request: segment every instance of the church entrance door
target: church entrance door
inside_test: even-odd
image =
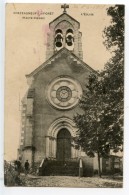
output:
[[[71,158],[71,135],[69,131],[65,128],[62,128],[59,132],[57,136],[57,160],[63,161],[67,160]]]

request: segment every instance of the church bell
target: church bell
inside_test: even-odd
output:
[[[70,35],[69,34],[66,38],[66,42],[68,46],[72,46],[73,45],[73,41],[74,41],[72,36]]]
[[[62,47],[63,38],[62,37],[60,34],[58,34],[55,39],[55,43],[56,47]]]

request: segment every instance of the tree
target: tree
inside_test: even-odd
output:
[[[78,131],[78,136],[76,141],[77,145],[82,147],[82,149],[86,152],[88,156],[94,157],[96,152],[98,155],[98,164],[99,176],[101,176],[100,165],[100,157],[104,157],[108,156],[111,149],[112,149],[116,152],[121,149],[121,145],[123,144],[123,106],[124,78],[124,67],[123,69],[124,63],[124,6],[120,5],[116,5],[108,8],[107,13],[108,15],[112,16],[111,25],[104,29],[105,42],[104,43],[107,49],[112,49],[114,55],[105,66],[104,70],[100,72],[100,76],[90,74],[88,86],[87,83],[84,91],[83,96],[79,103],[80,107],[83,111],[83,114],[77,114],[74,118]]]
[[[113,7],[108,8],[107,13],[108,15],[112,17],[110,26],[104,29],[105,41],[104,43],[108,50],[112,49],[112,50],[114,54],[113,56],[106,65],[104,70],[101,74],[104,79],[103,80],[103,85],[105,89],[106,92],[107,90],[107,97],[109,98],[110,102],[108,105],[108,109],[107,114],[111,112],[112,119],[110,124],[109,125],[109,131],[113,131],[115,136],[115,140],[116,141],[112,140],[112,145],[113,149],[117,152],[120,148],[119,146],[123,144],[123,124],[124,108],[123,110],[124,104],[123,105],[124,99],[124,49],[124,5],[116,5]]]
[[[83,114],[77,114],[74,118],[78,131],[77,130],[77,135],[76,144],[82,148],[87,154],[88,156],[93,157],[94,157],[96,153],[98,156],[98,165],[99,175],[101,178],[100,163],[100,157],[107,157],[109,153],[109,149],[108,134],[108,130],[106,133],[107,120],[111,120],[107,117],[105,121],[104,108],[106,105],[103,103],[105,98],[105,93],[103,89],[102,81],[100,82],[99,78],[97,75],[93,75],[91,74],[89,78],[89,84],[87,85],[86,86],[84,90],[82,99],[81,99],[79,104],[81,109],[83,110]]]
[[[119,54],[122,58],[124,54],[124,13],[125,15],[124,10],[124,5],[116,5],[112,7],[110,7],[107,9],[107,13],[110,17],[111,15],[111,25],[104,29],[105,38],[105,42],[104,43],[108,50],[109,49],[110,49],[114,47],[114,51]]]

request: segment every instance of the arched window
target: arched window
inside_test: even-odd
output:
[[[62,30],[61,29],[57,29],[55,32],[55,34],[61,33],[62,35]]]
[[[73,30],[72,29],[68,29],[66,32],[66,34],[71,33],[73,34]]]
[[[72,47],[71,46],[73,47],[74,39],[73,30],[72,29],[68,29],[66,32],[66,43],[68,47]]]
[[[57,49],[57,50],[61,48],[63,43],[63,34],[61,29],[57,29],[55,32],[55,45]]]

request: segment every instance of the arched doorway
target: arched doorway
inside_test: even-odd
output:
[[[57,153],[56,157],[57,155],[57,160],[63,161],[67,160],[71,158],[71,135],[69,131],[65,128],[63,128],[58,132],[57,137]]]
[[[68,149],[67,150],[71,151],[68,153],[70,153],[67,158],[74,158],[78,157],[79,153],[79,150],[77,150],[73,147],[74,145],[74,143],[73,138],[76,137],[76,132],[77,130],[74,123],[70,118],[65,117],[61,117],[57,119],[56,119],[50,126],[47,133],[46,140],[46,157],[51,158],[57,159],[57,157],[60,158],[60,156],[58,155],[60,146],[59,147],[61,140],[58,138],[60,138],[60,134],[59,133],[64,130],[65,132],[67,131],[69,135],[70,136],[64,136],[72,139],[70,140],[69,138],[67,141],[67,143],[69,139],[69,145],[68,143],[66,147],[70,148]],[[71,147],[67,147],[70,145],[71,145]],[[58,143],[57,145],[57,141],[58,139]]]

